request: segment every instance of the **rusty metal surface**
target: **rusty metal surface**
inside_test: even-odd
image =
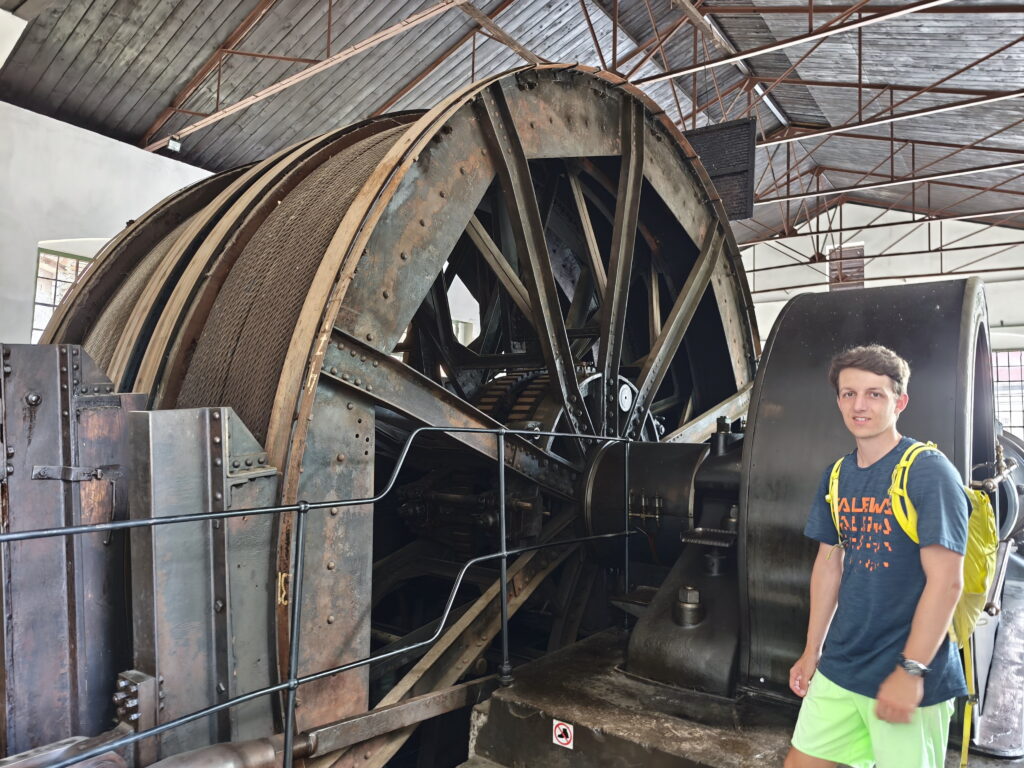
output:
[[[155,682],[157,692],[140,714],[156,725],[275,682],[272,603],[278,586],[271,576],[274,520],[266,515],[144,528],[132,530],[134,665],[139,672]],[[132,483],[132,514],[134,518],[190,514],[267,505],[276,499],[277,473],[240,421],[227,408],[133,413],[129,420],[133,453],[141,458]],[[219,741],[252,738],[274,731],[274,699],[266,696],[214,717],[182,726],[143,743],[152,761]]]
[[[451,711],[479,703],[497,687],[497,677],[490,677],[474,680],[429,693],[386,707],[381,707],[336,723],[325,725],[307,735],[313,746],[310,756],[315,757],[331,753],[343,748],[432,718]]]
[[[0,768],[43,768],[56,762],[82,752],[95,745],[94,740],[76,736],[32,750],[0,759]],[[84,768],[126,768],[131,763],[117,752],[110,752],[94,758],[83,760],[78,764]]]
[[[96,535],[20,542],[4,545],[2,597],[6,619],[2,636],[5,672],[2,692],[5,715],[1,749],[9,755],[76,735],[96,736],[110,724],[114,675],[128,661],[128,621],[124,585],[126,559],[124,534]],[[105,522],[127,518],[127,477],[129,470],[125,421],[127,412],[141,406],[141,398],[112,394],[112,385],[78,346],[14,346],[2,346],[3,372],[0,401],[5,467],[0,485],[4,530],[13,531]]]
[[[416,115],[398,114],[346,127],[299,145],[293,151],[281,153],[269,169],[236,200],[228,211],[218,217],[179,280],[161,315],[145,353],[135,385],[137,389],[151,392],[155,407],[172,407],[177,401],[183,375],[217,296],[236,260],[270,214],[292,190],[314,170],[343,148],[379,131],[382,126],[411,122]]]
[[[324,356],[323,375],[335,380],[344,387],[409,416],[424,425],[444,424],[454,428],[485,429],[500,428],[500,424],[453,395],[444,388],[409,370],[392,357],[380,353],[345,334],[337,332],[332,345]],[[524,477],[563,496],[571,497],[578,471],[544,452],[522,436],[512,435],[507,438],[507,466]],[[494,435],[468,432],[451,434],[453,439],[492,459],[497,457]]]

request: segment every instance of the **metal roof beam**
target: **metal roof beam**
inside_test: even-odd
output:
[[[752,77],[753,73],[745,62],[736,58],[741,55],[734,45],[728,40],[723,32],[712,21],[708,19],[688,0],[675,0],[689,21],[710,39],[716,46],[730,57],[735,59],[736,66],[746,77]],[[755,85],[755,90],[763,102],[772,112],[782,125],[789,126],[792,122],[774,99],[769,97],[768,93],[759,85]]]
[[[942,172],[913,177],[906,177],[868,184],[815,191],[810,191],[756,200],[753,205],[766,205],[774,203],[821,197],[829,195],[841,194],[915,184],[995,171],[1024,167],[1024,159],[1010,162]],[[831,168],[832,172],[841,172],[856,175],[863,175],[862,171],[851,169]]]
[[[470,2],[459,3],[459,8],[482,27],[488,31],[497,41],[502,43],[515,52],[524,59],[533,64],[543,64],[548,62],[531,51],[506,32],[489,16],[478,9]]]
[[[852,133],[842,132],[833,135],[837,138],[845,138],[869,140],[890,144],[894,143],[910,146],[922,146],[953,149],[967,149],[971,151],[978,151],[1018,155],[1024,155],[1024,148],[1015,148],[982,144],[973,144],[968,147],[961,143],[945,142],[934,140],[913,139],[870,134]]]
[[[831,15],[845,12],[850,6],[838,5],[818,5],[810,8],[806,5],[773,6],[765,5],[705,5],[701,7],[706,14],[717,15],[727,15],[773,14],[806,16],[810,13],[817,15]],[[972,3],[958,3],[926,9],[920,12],[930,14],[1017,14],[1024,13],[1024,3],[1003,3],[988,5],[983,5]],[[872,12],[887,13],[906,6],[880,4],[871,7]]]
[[[482,28],[478,25],[467,32],[426,67],[370,114],[371,117],[376,117],[386,112],[453,55],[465,44],[471,40]],[[488,18],[493,20],[511,5],[514,0],[504,0],[488,14]]]
[[[164,109],[144,133],[139,145],[145,146],[151,139],[197,90],[222,62],[227,49],[235,49],[261,20],[277,0],[261,0],[239,25],[207,60],[193,77],[179,92],[172,101],[170,106]]]
[[[275,83],[223,109],[219,110],[176,132],[174,136],[180,139],[217,122],[229,116],[337,65],[346,60],[369,50],[381,43],[411,29],[428,20],[459,6],[468,0],[440,0],[442,1],[393,25],[325,59]],[[147,151],[155,151],[166,146],[170,137],[166,137],[144,146]]]
[[[812,88],[841,88],[854,89],[861,88],[869,90],[887,90],[901,92],[916,92],[927,86],[906,84],[856,82],[850,81],[808,80],[800,78],[784,78],[778,81],[778,85],[791,85]],[[930,93],[973,96],[988,96],[999,95],[999,91],[987,89],[961,88],[944,86],[929,89]],[[761,76],[753,76],[752,80],[759,83],[774,83],[777,78]]]
[[[774,237],[743,241],[736,243],[741,247],[806,237],[821,236],[835,233],[858,232],[863,230],[878,229],[890,227],[925,224],[930,222],[949,221],[966,221],[1003,216],[1009,217],[1024,214],[1024,207],[1018,207],[987,212],[967,214],[927,216],[907,220],[876,224],[854,225],[843,227],[831,227],[826,230],[812,230],[804,232],[792,232]],[[878,202],[867,202],[860,199],[846,198],[845,203],[865,205],[873,207],[879,207]],[[902,212],[912,212],[898,209],[893,209]],[[820,213],[811,217],[816,218]]]
[[[987,96],[949,104],[925,108],[908,112],[851,123],[826,129],[822,129],[773,139],[767,139],[759,142],[758,146],[767,147],[802,140],[839,134],[853,129],[886,125],[899,121],[931,115],[944,113],[1016,98],[1024,96],[1024,88],[1013,91],[1001,92],[993,96]]]
[[[718,60],[650,76],[633,81],[637,85],[658,82],[667,79],[684,76],[730,64],[768,53],[774,52],[857,29],[877,23],[890,20],[952,2],[954,0],[922,0],[924,1],[897,8],[886,13],[878,13],[862,19],[833,26],[826,25],[812,32],[796,37],[762,46]]]

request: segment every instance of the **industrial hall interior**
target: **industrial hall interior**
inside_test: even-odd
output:
[[[970,768],[1024,768],[1024,366],[1024,0],[0,0],[0,768]]]

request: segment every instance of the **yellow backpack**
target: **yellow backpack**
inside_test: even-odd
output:
[[[960,766],[966,766],[973,710],[977,698],[974,678],[970,639],[987,602],[988,592],[995,577],[997,552],[999,537],[995,514],[989,498],[985,492],[964,486],[971,505],[968,523],[967,546],[963,564],[963,591],[955,608],[949,633],[952,640],[962,649],[965,678],[969,695],[965,707]],[[905,452],[893,470],[889,493],[893,515],[902,529],[913,542],[919,543],[917,527],[917,512],[908,495],[908,474],[913,461],[924,451],[938,449],[935,443],[914,442]],[[826,499],[842,546],[843,542],[838,511],[838,486],[842,457],[834,463],[830,474]]]

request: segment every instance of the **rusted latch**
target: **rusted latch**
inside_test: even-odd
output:
[[[96,467],[48,466],[37,465],[32,468],[31,479],[46,479],[61,480],[67,482],[82,482],[95,479],[99,480],[106,479],[112,482],[120,479],[122,474],[120,465],[111,465]]]

